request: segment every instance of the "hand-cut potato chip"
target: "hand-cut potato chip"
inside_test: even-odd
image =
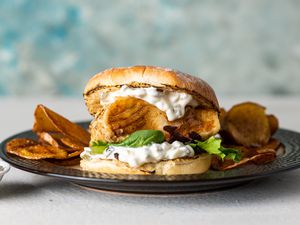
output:
[[[262,106],[255,103],[250,102],[246,102],[233,106],[225,115],[221,134],[224,139],[229,139],[229,143],[234,143],[249,147],[261,146],[267,144],[271,136],[270,126],[268,118],[265,114],[265,108]]]
[[[37,134],[38,138],[38,142],[30,139],[14,139],[7,143],[6,148],[8,153],[14,154],[19,156],[23,158],[32,159],[67,159],[77,157],[83,151],[84,147],[89,145],[90,138],[90,134],[84,129],[76,124],[71,122],[65,118],[59,115],[46,107],[42,105],[38,105],[35,111],[35,120],[33,130]]]
[[[58,137],[63,135],[55,134],[51,133],[53,134],[51,134],[47,132],[40,132],[38,133],[37,134],[38,137],[40,142],[49,144],[54,147],[60,147],[59,141],[58,141],[60,137]]]
[[[269,142],[265,145],[260,147],[255,148],[255,151],[258,151],[266,149],[272,149],[277,150],[280,146],[281,144],[279,140],[274,138],[271,138]]]
[[[258,165],[270,163],[276,159],[276,151],[272,149],[266,149],[265,151],[253,156],[249,158],[244,158],[238,162],[234,162],[230,160],[226,160],[223,162],[221,162],[218,158],[214,157],[212,161],[212,168],[218,170],[227,170],[239,167],[249,163],[254,163]]]
[[[51,158],[60,159],[64,159],[68,157],[68,153],[64,149],[58,148],[48,145],[42,145],[32,140],[26,139],[13,139],[12,141],[8,142],[6,146],[7,152],[12,154],[17,155],[23,158],[32,159],[36,159],[34,160],[40,159]]]
[[[223,127],[226,114],[227,113],[225,109],[224,108],[220,108],[219,119],[221,127]]]
[[[8,142],[6,145],[7,152],[9,152],[13,151],[17,148],[21,147],[32,146],[37,144],[39,143],[31,139],[21,138],[16,138],[18,139],[14,139]]]
[[[262,164],[270,163],[276,159],[276,153],[273,149],[269,149],[264,152],[253,156],[249,158],[244,158],[238,162],[234,162],[230,160],[226,160],[223,162],[221,162],[218,158],[214,157],[212,161],[212,168],[218,170],[227,170],[231,169],[236,168],[249,163]]]
[[[90,138],[90,134],[84,129],[78,125],[72,122],[58,114],[46,107],[42,105],[38,105],[36,109],[34,114],[35,118],[33,129],[34,132],[55,132],[63,134],[77,141],[82,143],[83,145],[88,146],[89,144]]]
[[[61,144],[62,142],[63,144],[71,149],[75,150],[73,151],[80,150],[78,151],[83,151],[84,147],[85,147],[82,143],[75,140],[73,140],[67,137],[62,137],[60,140]]]
[[[278,130],[279,126],[279,122],[277,118],[273,115],[269,115],[267,116],[268,118],[270,130],[271,135],[272,135]]]
[[[213,158],[212,163],[212,168],[218,170],[227,170],[231,169],[236,168],[249,163],[260,164],[265,164],[274,161],[276,158],[276,151],[280,146],[280,142],[276,139],[272,138],[269,142],[269,143],[263,146],[254,148],[252,147],[238,146],[234,146],[230,145],[231,148],[235,148],[240,150],[242,155],[242,160],[238,162],[234,162],[233,160],[226,160],[226,159],[223,161],[216,157]]]
[[[266,164],[275,160],[276,158],[276,151],[273,149],[266,149],[262,150],[258,150],[257,152],[258,154],[254,156],[251,157],[250,160],[251,161],[256,164]]]
[[[62,148],[69,152],[79,151],[83,151],[83,150],[85,146],[80,142],[76,140],[68,138],[68,137],[60,133],[52,133],[44,132],[40,132],[36,135],[40,138],[39,139],[40,142],[50,144],[50,145],[58,148]]]
[[[72,158],[80,155],[82,151],[81,150],[77,150],[79,151],[75,151],[70,153],[69,152],[67,158]]]

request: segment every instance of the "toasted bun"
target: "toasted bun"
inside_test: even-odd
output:
[[[121,174],[141,174],[148,175],[146,174],[167,175],[194,174],[200,174],[206,172],[209,168],[211,164],[211,156],[207,154],[200,154],[202,155],[191,158],[185,158],[177,159],[173,160],[161,161],[157,163],[147,163],[140,167],[135,168],[129,167],[127,163],[122,162],[118,160],[112,160],[98,159],[92,160],[82,159],[80,163],[81,169],[96,172],[108,173]]]
[[[213,108],[219,112],[219,105],[215,94],[212,88],[204,81],[199,78],[177,71],[160,67],[148,66],[132,66],[134,67],[122,68],[114,68],[106,70],[97,74],[90,79],[84,91],[84,96],[89,112],[93,115],[97,113],[97,109],[99,105],[99,99],[98,90],[113,89],[118,88],[122,85],[127,85],[131,87],[147,87],[151,86],[159,88],[186,92],[190,94],[203,106],[209,108]]]

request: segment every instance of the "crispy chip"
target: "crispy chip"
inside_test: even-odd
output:
[[[227,112],[226,111],[224,108],[220,108],[219,118],[221,127],[224,127],[224,120]]]
[[[269,163],[275,160],[276,158],[276,151],[280,146],[280,142],[276,139],[272,138],[266,145],[259,147],[254,148],[242,146],[236,146],[230,145],[230,147],[235,148],[240,150],[242,154],[242,160],[238,162],[235,162],[231,160],[225,160],[223,161],[216,157],[213,158],[212,163],[212,168],[218,170],[227,170],[239,167],[246,164],[251,163],[257,164],[257,165]]]
[[[74,123],[73,123],[49,109],[42,105],[38,105],[35,111],[35,120],[33,128],[33,131],[37,133],[38,138],[39,142],[29,139],[14,139],[7,143],[6,148],[8,153],[14,154],[27,159],[66,159],[73,158],[79,156],[82,151],[84,147],[89,145],[90,138],[90,134],[86,130]]]
[[[63,144],[71,149],[75,150],[74,151],[78,150],[83,151],[83,150],[85,146],[81,143],[75,140],[73,140],[67,137],[62,137],[60,140]]]
[[[23,158],[30,159],[35,159],[35,160],[39,159],[52,158],[59,159],[63,159],[68,157],[67,151],[63,149],[47,145],[42,145],[32,140],[24,139],[15,139],[9,142],[8,142],[6,146],[7,152],[12,154],[17,155]]]
[[[62,135],[56,134],[51,134],[47,132],[40,132],[38,133],[37,134],[37,135],[39,139],[40,142],[47,143],[54,147],[55,147],[59,148],[60,146],[59,141],[58,143],[59,137],[59,136],[63,136]]]
[[[268,115],[268,117],[267,115],[268,119],[271,135],[272,135],[278,130],[279,126],[279,122],[277,118],[273,115]]]
[[[67,158],[72,158],[80,155],[82,151],[80,150],[76,151],[75,151],[68,154]]]
[[[61,116],[53,111],[42,105],[38,105],[36,109],[34,114],[35,116],[35,120],[33,128],[34,133],[35,132],[55,132],[63,134],[70,137],[78,142],[80,142],[84,145],[88,147],[90,139],[90,134],[84,129],[78,125]]]
[[[266,116],[264,107],[255,103],[250,102],[246,102],[233,106],[226,114],[223,121],[223,125],[221,134],[223,138],[229,140],[230,143],[234,143],[249,147],[253,147],[260,146],[267,144],[271,136],[271,134],[268,117]]]
[[[271,138],[269,142],[265,145],[261,147],[256,148],[256,151],[258,151],[266,149],[270,149],[277,150],[280,146],[281,144],[279,140],[274,138]]]
[[[258,150],[257,152],[258,154],[250,158],[250,161],[254,162],[256,164],[266,164],[275,160],[276,158],[276,151],[273,149],[264,149],[262,150]]]
[[[84,145],[80,142],[76,141],[78,140],[71,139],[64,135],[59,133],[52,133],[44,132],[41,132],[37,133],[40,142],[50,144],[50,145],[58,148],[62,148],[69,152],[81,151],[82,152],[84,148]]]
[[[6,148],[7,152],[15,151],[13,150],[20,147],[32,146],[38,144],[36,141],[30,139],[22,138],[16,138],[18,139],[14,139],[10,141],[6,144]]]

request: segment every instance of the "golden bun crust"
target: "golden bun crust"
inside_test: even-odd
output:
[[[127,85],[133,87],[144,87],[151,86],[163,89],[168,89],[187,92],[193,96],[205,107],[213,108],[219,112],[219,104],[213,89],[204,81],[199,78],[177,71],[165,68],[150,66],[133,66],[131,67],[111,68],[97,74],[90,79],[85,88],[84,93],[84,97],[89,110],[93,116],[95,113],[95,109],[93,109],[93,105],[98,99],[97,91],[104,89],[118,87],[122,85]]]
[[[106,173],[121,174],[140,174],[147,175],[151,174],[160,175],[169,175],[192,174],[200,174],[206,172],[210,168],[211,162],[211,155],[207,154],[200,154],[202,155],[191,158],[183,158],[157,162],[159,163],[147,163],[140,167],[135,168],[127,166],[129,164],[116,160],[112,160],[98,159],[92,160],[82,159],[80,163],[81,169],[89,171]]]

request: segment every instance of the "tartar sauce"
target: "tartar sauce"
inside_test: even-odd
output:
[[[100,92],[99,96],[100,98],[100,102],[102,105],[106,105],[110,104],[114,102],[116,97],[132,96],[143,100],[155,106],[162,111],[165,112],[169,121],[173,121],[180,118],[184,116],[185,112],[185,107],[188,105],[195,107],[198,105],[197,101],[190,95],[186,93],[181,92],[165,91],[161,92],[156,88],[152,87],[146,88],[133,88],[126,86],[128,85],[123,85],[119,90],[112,92]]]
[[[130,147],[112,146],[108,147],[102,154],[93,154],[91,148],[87,147],[83,149],[85,150],[80,154],[81,158],[87,158],[92,160],[95,159],[117,159],[120,161],[128,163],[132,167],[137,167],[147,163],[155,163],[164,160],[168,160],[185,157],[193,157],[195,154],[193,148],[178,141],[175,141],[171,144],[167,142],[160,143],[162,144],[153,143],[149,145],[135,148]]]

